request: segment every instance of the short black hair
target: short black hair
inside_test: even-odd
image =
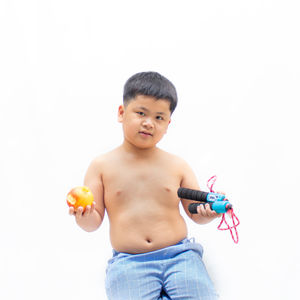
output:
[[[170,110],[172,114],[175,109],[177,105],[177,93],[174,85],[166,78],[160,74],[156,72],[140,72],[130,77],[126,82],[124,87],[123,98],[123,103],[126,107],[130,100],[134,99],[136,96],[141,95],[151,96],[157,99],[162,99],[166,100],[170,102]]]

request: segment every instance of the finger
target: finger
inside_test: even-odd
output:
[[[93,211],[95,210],[95,202],[94,202],[89,206],[91,208],[89,209],[89,214],[93,213]],[[87,207],[88,207],[88,206]]]
[[[209,204],[206,204],[205,207],[206,215],[209,217],[214,217],[216,214],[217,213],[213,210],[211,208]]]
[[[223,214],[219,214],[215,211],[211,209],[209,204],[207,203],[208,204],[198,206],[197,208],[197,212],[203,216],[204,217],[209,217],[214,218],[219,217]]]
[[[209,213],[208,211],[208,214],[209,216],[214,218],[218,218],[222,216],[222,213],[217,213],[216,211],[212,210],[211,209]]]
[[[76,218],[79,219],[82,217],[83,211],[83,206],[82,208],[81,206],[77,208],[76,213]]]
[[[211,217],[215,218],[217,215],[218,214],[214,211],[212,210],[209,212],[207,212],[208,216]]]
[[[208,216],[211,217],[217,217],[219,215],[216,211],[211,209],[210,205],[206,205],[206,211]]]
[[[91,207],[92,206],[88,205],[85,207],[84,214],[85,216],[90,214],[91,212]]]
[[[74,211],[74,207],[70,207],[69,210],[69,215],[74,215],[75,209]]]
[[[204,204],[203,206],[202,204],[198,206],[197,209],[198,213],[201,215],[205,217],[206,216],[207,216],[206,210]]]
[[[207,202],[205,205],[205,210],[210,211],[211,209],[209,204]]]

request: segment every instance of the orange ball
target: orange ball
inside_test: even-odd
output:
[[[88,187],[84,186],[80,186],[73,188],[67,195],[67,200],[66,198],[67,203],[70,207],[74,207],[75,211],[80,206],[84,208],[88,205],[92,205],[93,201],[94,201],[94,197],[91,191]]]

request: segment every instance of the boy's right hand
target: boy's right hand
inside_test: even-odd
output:
[[[101,225],[103,218],[100,214],[95,208],[97,202],[93,202],[92,205],[85,206],[85,210],[83,207],[78,207],[76,210],[72,207],[69,208],[69,214],[75,216],[76,223],[84,230],[88,232],[94,231],[95,230]]]
[[[74,207],[70,207],[69,210],[69,214],[75,216],[76,220],[76,221],[80,221],[80,220],[89,218],[90,215],[93,214],[93,213],[95,209],[95,202],[93,202],[91,206],[89,205],[87,205],[85,209],[82,207],[81,206],[79,207],[75,210]]]

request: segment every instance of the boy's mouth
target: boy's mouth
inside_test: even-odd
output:
[[[152,134],[148,132],[144,131],[139,131],[139,135],[140,134],[148,136],[152,136]]]

